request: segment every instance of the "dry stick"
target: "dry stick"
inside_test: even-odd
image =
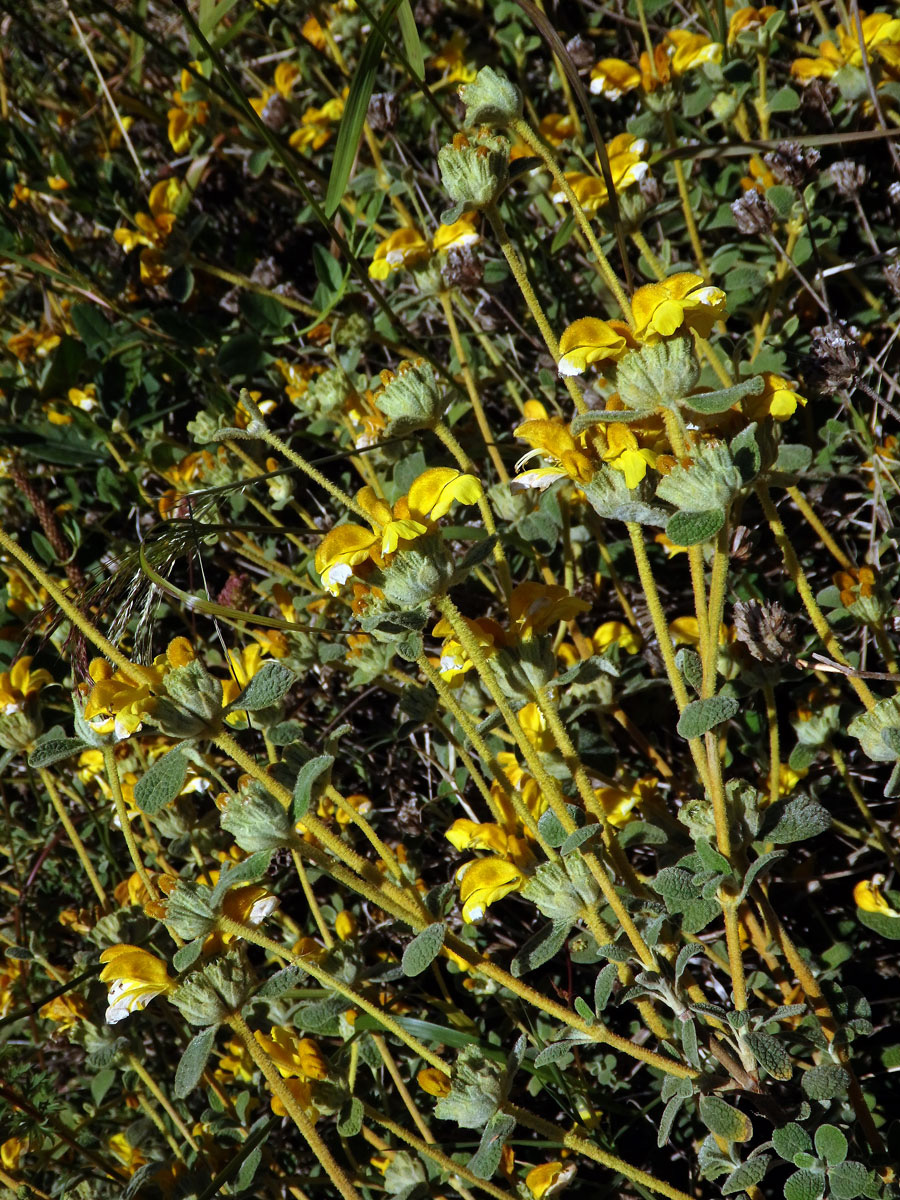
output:
[[[102,907],[105,912],[109,910],[109,902],[108,897],[98,877],[84,845],[56,789],[53,778],[45,768],[40,768],[38,773],[62,825],[97,896]]]
[[[498,1200],[510,1200],[512,1194],[504,1191],[489,1181],[481,1179],[463,1165],[451,1159],[432,1144],[417,1137],[378,1110],[363,1102],[363,1107],[366,1117],[390,1132],[424,1156],[432,1160],[451,1175],[455,1175]]]
[[[435,1139],[428,1126],[419,1112],[405,1082],[400,1074],[396,1061],[388,1048],[384,1039],[381,1035],[372,1033],[372,1039],[397,1090],[414,1123],[426,1142],[433,1143]]]
[[[264,1051],[240,1013],[233,1013],[228,1022],[240,1038],[252,1059],[265,1078],[273,1095],[277,1096],[319,1162],[344,1200],[361,1200],[360,1195],[337,1162],[310,1120],[290,1092],[272,1060]]]
[[[695,259],[700,273],[706,282],[709,282],[710,274],[690,200],[687,183],[681,158],[676,155],[673,159],[673,167],[685,222]],[[678,144],[671,113],[666,112],[663,117],[667,136],[671,150],[677,150]]]
[[[840,648],[829,624],[817,603],[808,580],[800,564],[793,546],[785,530],[765,483],[758,482],[755,489],[772,532],[784,558],[786,568],[803,601],[816,632],[832,657],[841,665],[853,669]],[[876,698],[864,681],[852,675],[847,675],[848,681],[865,707],[870,710],[877,704]]]
[[[622,1175],[629,1180],[671,1200],[694,1200],[689,1194],[659,1180],[619,1158],[600,1149],[592,1143],[574,1133],[561,1131],[559,1127],[515,1105],[506,1102],[501,1108],[520,1124],[540,1134],[556,1145],[562,1145]]]
[[[774,804],[780,799],[780,746],[778,718],[775,694],[771,682],[766,681],[763,686],[763,693],[765,702],[769,736],[769,803]]]

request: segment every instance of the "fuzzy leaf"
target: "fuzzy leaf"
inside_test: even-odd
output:
[[[355,1137],[361,1130],[364,1113],[363,1103],[359,1098],[354,1096],[349,1101],[341,1110],[337,1126],[339,1134],[343,1137]]]
[[[181,792],[187,776],[188,762],[181,750],[176,748],[158,758],[138,781],[134,788],[134,800],[139,809],[150,816],[159,812]]]
[[[466,1165],[479,1179],[489,1180],[497,1170],[506,1141],[512,1134],[516,1126],[515,1118],[499,1111],[492,1116],[485,1127],[479,1148]]]
[[[308,810],[312,797],[313,786],[322,774],[330,770],[335,760],[332,755],[319,755],[306,762],[298,774],[293,791],[292,816],[295,822],[301,820]]]
[[[784,1186],[784,1194],[785,1200],[819,1200],[825,1194],[825,1187],[826,1177],[824,1171],[804,1169],[796,1172],[787,1179]]]
[[[752,885],[758,876],[766,871],[779,859],[786,856],[786,851],[778,850],[769,852],[754,860],[744,878],[739,900],[743,900]]]
[[[560,821],[551,809],[547,809],[538,820],[538,828],[541,835],[551,847],[558,848],[562,846],[568,836]],[[576,821],[583,816],[582,812],[573,805],[567,805],[569,816]]]
[[[229,707],[227,711],[256,711],[267,708],[277,703],[287,692],[295,680],[295,673],[278,661],[271,660],[264,663]]]
[[[777,457],[773,469],[777,472],[792,475],[802,474],[808,470],[812,460],[812,451],[808,446],[801,444],[782,443],[779,447]]]
[[[519,977],[529,971],[537,968],[554,957],[564,942],[571,928],[571,922],[557,920],[546,925],[530,938],[513,958],[510,967],[511,972],[515,977]]]
[[[767,840],[780,844],[787,844],[813,837],[827,830],[831,824],[831,816],[825,808],[808,797],[800,796],[773,810],[778,819],[771,827],[764,826],[763,834]]]
[[[671,516],[666,525],[666,535],[673,544],[680,546],[692,546],[709,540],[717,534],[724,524],[726,515],[723,509],[716,508],[697,512],[679,511]]]
[[[607,1006],[614,985],[618,977],[618,969],[614,963],[608,963],[599,973],[595,981],[594,990],[594,1007],[597,1014],[601,1014]]]
[[[717,726],[734,717],[741,708],[737,699],[720,694],[707,699],[694,701],[688,704],[681,713],[676,727],[679,735],[686,739],[700,737]]]
[[[174,1096],[178,1099],[183,1099],[191,1093],[199,1082],[205,1068],[219,1026],[213,1025],[196,1034],[187,1045],[176,1070],[174,1084]]]
[[[82,751],[88,748],[87,743],[78,738],[54,738],[40,743],[31,752],[28,757],[28,765],[36,769],[45,768]]]
[[[670,1132],[675,1119],[684,1102],[684,1098],[677,1095],[669,1099],[661,1117],[658,1131],[657,1144],[660,1149],[667,1143]]]
[[[200,955],[206,938],[202,936],[194,939],[178,949],[173,956],[172,962],[176,971],[183,972],[193,965]]]
[[[409,978],[422,974],[440,953],[446,934],[446,927],[443,922],[436,922],[426,927],[407,945],[403,953],[401,962],[403,974]]]
[[[700,1097],[699,1104],[701,1119],[710,1132],[730,1143],[748,1141],[753,1135],[753,1125],[747,1116],[718,1097],[710,1095]]]
[[[676,654],[676,665],[681,672],[687,683],[699,694],[702,682],[702,666],[700,657],[695,651],[685,647],[681,647]]]
[[[556,1062],[571,1054],[571,1050],[574,1043],[570,1041],[562,1041],[549,1044],[534,1058],[534,1067],[540,1068]]]
[[[724,1181],[721,1186],[722,1195],[731,1195],[754,1186],[762,1179],[766,1172],[770,1159],[766,1156],[761,1155],[750,1159],[733,1171]]]
[[[812,1145],[809,1135],[803,1127],[795,1122],[791,1122],[787,1125],[773,1131],[772,1136],[772,1141],[776,1151],[785,1161],[793,1163],[796,1154],[809,1151]]]
[[[879,912],[873,913],[857,908],[856,914],[860,923],[874,932],[890,940],[900,940],[900,918]]]
[[[842,1163],[829,1170],[828,1175],[829,1188],[834,1200],[853,1200],[860,1195],[873,1193],[866,1191],[870,1175],[869,1171],[863,1163],[851,1160]]]
[[[290,964],[268,977],[255,994],[256,998],[277,999],[292,989],[298,986],[303,976],[301,968],[295,964]]]
[[[560,848],[560,853],[563,857],[567,855],[587,841],[598,836],[602,833],[602,827],[598,824],[588,824],[568,835]]]
[[[804,1093],[809,1099],[825,1101],[846,1095],[849,1087],[850,1079],[847,1071],[841,1066],[831,1063],[824,1063],[813,1067],[804,1072],[801,1082]]]
[[[765,382],[762,376],[756,376],[730,387],[706,393],[701,393],[683,398],[679,403],[695,412],[706,414],[716,414],[724,412],[747,396],[760,394],[764,389]]]
[[[789,1080],[792,1075],[792,1068],[789,1055],[777,1038],[772,1035],[759,1032],[752,1032],[745,1035],[746,1041],[758,1063],[775,1078],[781,1080]]]
[[[756,437],[757,425],[755,421],[732,439],[729,446],[733,460],[738,469],[745,484],[750,482],[758,475],[761,468],[761,454]]]
[[[222,871],[217,882],[211,893],[209,903],[214,908],[219,904],[228,890],[242,884],[253,883],[260,879],[268,870],[273,852],[270,848],[258,851],[235,865]]]
[[[843,1163],[846,1158],[849,1146],[846,1136],[840,1129],[830,1123],[825,1123],[817,1128],[814,1135],[815,1150],[820,1158],[825,1160],[829,1168]]]
[[[703,951],[703,946],[698,943],[689,943],[682,947],[677,956],[675,967],[675,981],[677,983],[684,971],[690,959]]]

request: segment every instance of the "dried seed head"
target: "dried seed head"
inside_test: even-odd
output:
[[[378,133],[384,133],[392,131],[395,127],[399,116],[399,105],[397,95],[391,91],[372,94],[369,104],[367,114],[367,120],[371,128]]]
[[[744,525],[739,525],[734,530],[731,536],[730,547],[730,557],[734,560],[740,562],[748,562],[758,541],[758,533]]]
[[[755,601],[737,602],[733,610],[734,624],[737,640],[746,645],[752,655],[761,662],[790,662],[796,655],[798,644],[795,620],[776,602],[764,603]]]
[[[565,47],[579,72],[586,71],[593,67],[596,57],[595,49],[589,40],[578,34],[573,37],[567,42]]]
[[[850,199],[857,195],[865,183],[868,177],[867,167],[848,158],[834,163],[830,168],[828,173],[839,194],[845,198]]]
[[[900,259],[895,259],[885,265],[883,271],[884,277],[889,286],[896,296],[900,299]]]
[[[648,171],[642,175],[638,182],[638,189],[647,206],[648,211],[660,203],[664,197],[665,193],[662,181]]]
[[[812,343],[806,366],[806,377],[808,382],[826,393],[831,394],[849,386],[857,372],[861,357],[861,348],[849,330],[837,323],[822,327],[815,327],[812,331]]]
[[[765,162],[780,181],[800,187],[816,167],[820,158],[819,150],[809,147],[804,147],[797,143],[788,141],[783,143],[775,150],[763,156]]]
[[[287,103],[280,93],[275,92],[268,100],[260,114],[260,118],[265,126],[271,130],[276,131],[280,130],[287,120],[289,113]]]
[[[443,279],[449,287],[470,288],[478,287],[482,282],[484,271],[483,264],[474,248],[467,246],[451,247],[441,268]]]
[[[732,203],[731,210],[739,232],[746,235],[761,235],[770,231],[775,220],[775,210],[765,197],[755,189],[750,189]]]

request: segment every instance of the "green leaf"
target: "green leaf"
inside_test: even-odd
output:
[[[194,939],[178,949],[173,956],[172,963],[176,971],[182,972],[190,968],[199,957],[202,951],[205,940],[205,935]]]
[[[745,1039],[757,1062],[776,1079],[787,1080],[792,1077],[792,1067],[789,1055],[775,1036],[759,1032],[750,1032],[745,1035]]]
[[[900,918],[879,912],[873,913],[857,908],[856,912],[857,918],[861,924],[881,936],[891,940],[900,940]]]
[[[678,734],[685,739],[698,738],[736,715],[740,709],[739,701],[733,697],[721,695],[691,702],[683,710],[676,726]]]
[[[739,900],[743,900],[755,880],[779,859],[785,857],[788,852],[781,850],[776,850],[767,853],[754,860],[744,878]]]
[[[740,472],[744,483],[748,483],[758,475],[761,468],[761,454],[756,437],[757,426],[755,421],[731,440],[729,448],[734,462]]]
[[[666,535],[673,544],[680,546],[690,546],[707,541],[716,535],[725,523],[725,513],[723,509],[712,509],[699,512],[678,511],[666,523]]]
[[[176,1099],[183,1099],[191,1093],[199,1082],[204,1070],[217,1033],[218,1025],[213,1025],[196,1034],[188,1044],[177,1067],[174,1082],[174,1095]]]
[[[421,975],[439,954],[446,936],[446,927],[443,922],[436,922],[425,928],[407,945],[403,953],[401,964],[404,975],[411,977]]]
[[[842,1163],[829,1170],[828,1179],[830,1192],[835,1200],[853,1200],[860,1195],[867,1194],[866,1189],[869,1181],[870,1173],[863,1163],[851,1160]]]
[[[187,776],[188,762],[182,751],[178,748],[170,751],[155,761],[134,787],[134,799],[138,808],[149,816],[159,812],[181,792]]]
[[[613,963],[609,963],[598,973],[594,987],[594,1004],[595,1012],[599,1015],[604,1011],[609,1001],[612,990],[618,977],[618,967]]]
[[[836,1064],[824,1063],[804,1071],[801,1082],[804,1093],[809,1099],[818,1100],[829,1100],[846,1095],[850,1082],[849,1074],[844,1068]]]
[[[805,1169],[796,1172],[788,1178],[784,1186],[784,1194],[785,1200],[818,1200],[824,1196],[826,1177],[823,1171]]]
[[[812,460],[812,452],[810,448],[803,444],[782,443],[779,447],[773,470],[780,473],[792,475],[802,474],[808,470]]]
[[[313,786],[316,782],[325,772],[329,772],[335,761],[333,755],[319,755],[305,763],[298,774],[293,791],[292,816],[295,822],[301,820],[308,810],[312,797]]]
[[[510,967],[511,972],[515,977],[519,977],[528,971],[535,969],[554,957],[564,942],[571,928],[571,922],[564,920],[557,920],[547,924],[529,939],[513,958]]]
[[[676,654],[676,665],[681,672],[687,682],[698,694],[702,684],[702,666],[699,654],[695,651],[687,647],[680,647]]]
[[[760,394],[764,389],[764,380],[762,376],[756,376],[730,387],[706,393],[702,393],[683,398],[680,403],[691,410],[703,414],[716,414],[724,412],[747,396]]]
[[[324,206],[325,216],[333,217],[342,201],[357,152],[374,86],[377,68],[382,55],[385,40],[378,28],[372,27],[361,53],[349,90],[339,128]],[[401,0],[389,0],[381,14],[381,22],[385,27],[390,22],[398,8]]]
[[[278,661],[271,660],[264,663],[229,707],[228,711],[255,711],[267,708],[278,702],[294,683],[296,677],[294,672]]]
[[[572,1047],[575,1043],[568,1041],[560,1041],[548,1045],[534,1058],[534,1066],[539,1069],[543,1067],[564,1059],[566,1056],[571,1055]]]
[[[538,830],[550,847],[557,848],[563,845],[568,835],[561,823],[551,809],[547,809],[538,820]],[[567,805],[569,816],[576,821],[583,816],[582,812],[573,805]]]
[[[839,1128],[829,1123],[825,1123],[817,1128],[814,1135],[814,1142],[816,1151],[819,1157],[825,1160],[829,1168],[843,1163],[846,1158],[849,1146],[846,1136]]]
[[[115,336],[114,328],[99,311],[95,305],[80,303],[72,306],[69,315],[89,355],[94,356],[96,351],[106,352]]]
[[[658,1148],[662,1148],[667,1142],[674,1121],[684,1102],[684,1097],[676,1095],[669,1099],[661,1117],[658,1131],[657,1142]]]
[[[222,871],[218,880],[210,895],[209,905],[214,908],[219,904],[228,890],[239,885],[256,882],[267,872],[273,853],[273,849],[263,849],[252,854],[237,864]]]
[[[703,951],[703,947],[700,943],[689,943],[682,947],[677,956],[675,967],[675,981],[678,982],[686,967],[690,959]]]
[[[678,867],[667,867],[659,871],[655,879],[651,881],[651,886],[668,901],[670,900],[676,903],[680,901],[692,900],[697,897],[697,889],[694,884],[693,876],[690,872]]]
[[[700,837],[696,843],[696,848],[699,859],[707,871],[727,875],[731,873],[731,865],[726,857],[713,847],[707,839]]]
[[[772,1132],[772,1140],[776,1151],[785,1161],[793,1163],[796,1154],[809,1151],[812,1145],[809,1135],[803,1127],[795,1122],[791,1123]]]
[[[602,827],[598,824],[590,824],[574,831],[568,835],[560,848],[560,853],[563,857],[567,855],[587,841],[598,836],[602,833]]]
[[[35,769],[44,768],[80,752],[88,748],[87,743],[78,738],[55,738],[39,743],[31,752],[28,757],[28,765]]]
[[[425,75],[424,57],[413,12],[409,0],[402,0],[397,14],[404,50],[408,63],[416,78],[417,82],[423,80]]]
[[[770,114],[794,111],[800,107],[800,97],[794,89],[788,86],[783,86],[768,98],[767,105]]]
[[[245,1142],[241,1148],[241,1152],[246,1155],[235,1178],[235,1189],[239,1194],[249,1188],[262,1161],[262,1148],[259,1144],[248,1149]]]
[[[106,1068],[93,1076],[90,1083],[90,1092],[95,1105],[99,1106],[102,1102],[103,1098],[115,1079],[117,1072],[111,1068]]]
[[[682,909],[682,932],[688,936],[695,934],[701,931],[721,914],[720,904],[714,899],[700,898],[683,904]]]
[[[256,998],[277,999],[299,985],[304,974],[298,964],[290,964],[268,977],[255,994]]]
[[[361,1130],[364,1114],[364,1107],[362,1102],[359,1098],[354,1096],[349,1101],[341,1110],[337,1125],[338,1131],[341,1137],[355,1137]]]
[[[718,1097],[709,1095],[700,1097],[699,1104],[701,1119],[710,1132],[730,1143],[747,1141],[753,1136],[753,1125],[747,1116]]]
[[[761,1155],[747,1161],[730,1173],[721,1186],[722,1195],[731,1195],[754,1186],[764,1177],[770,1160],[767,1156]]]
[[[467,552],[456,568],[456,576],[467,575],[473,570],[489,559],[493,553],[498,540],[497,535],[491,535],[477,541]]]
[[[769,828],[769,821],[764,824],[763,835],[767,840],[780,844],[787,844],[807,839],[826,831],[831,826],[831,817],[827,810],[809,797],[802,796],[788,802],[781,807],[770,810],[777,819]]]
[[[596,1021],[596,1017],[582,997],[578,996],[574,999],[573,1005],[576,1011],[583,1020],[592,1024]]]
[[[489,1120],[484,1129],[478,1149],[467,1164],[469,1170],[479,1178],[485,1180],[490,1179],[498,1168],[505,1143],[516,1128],[516,1119],[505,1113],[497,1112]]]

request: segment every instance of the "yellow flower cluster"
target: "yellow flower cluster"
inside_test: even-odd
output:
[[[136,214],[134,220],[136,230],[121,227],[116,229],[112,235],[128,254],[138,246],[142,246],[140,258],[140,273],[142,281],[149,285],[159,285],[171,272],[171,267],[163,261],[163,251],[176,222],[175,209],[182,189],[176,178],[170,177],[155,184],[150,192],[148,202],[149,212]]]
[[[645,139],[635,137],[628,133],[621,133],[607,143],[606,148],[610,171],[617,195],[643,178],[649,172],[649,164],[643,160],[650,146]],[[598,175],[590,175],[578,172],[566,172],[565,178],[582,208],[589,213],[595,212],[609,201],[609,194],[605,179]],[[555,202],[563,204],[566,200],[565,193],[559,190],[552,197]]]
[[[465,213],[451,225],[440,225],[429,242],[413,227],[405,227],[391,234],[376,246],[368,272],[371,278],[383,281],[393,272],[418,268],[429,262],[434,255],[447,254],[450,249],[477,244],[480,240],[480,235],[476,227],[477,213]]]
[[[851,16],[848,26],[841,25],[838,29],[825,36],[817,48],[819,53],[815,56],[796,59],[791,66],[791,75],[802,84],[816,78],[830,79],[843,67],[863,68],[863,52],[857,33],[855,22]],[[868,61],[881,63],[889,79],[900,79],[900,18],[881,11],[870,15],[860,14],[863,41]]]
[[[639,88],[646,93],[652,93],[662,86],[707,63],[719,63],[722,55],[722,45],[701,34],[676,29],[668,32],[661,43],[655,47],[652,61],[646,50],[641,54],[637,68],[620,59],[607,57],[599,61],[591,71],[590,91],[612,100]]]

